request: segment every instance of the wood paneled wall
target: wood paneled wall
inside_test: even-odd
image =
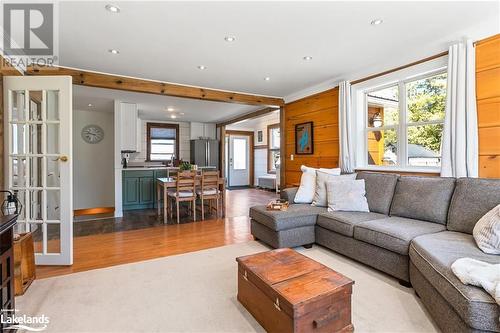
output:
[[[286,185],[291,185],[300,182],[301,173],[300,168],[302,164],[313,167],[322,167],[329,168],[338,166],[339,154],[338,110],[338,88],[334,88],[287,104],[285,106],[285,157],[286,161],[285,168]],[[295,154],[295,124],[313,121],[314,149],[314,154],[310,155],[299,155]],[[294,160],[290,159],[290,155],[294,155]]]
[[[480,177],[495,178],[500,178],[500,33],[476,44],[476,84],[479,138],[479,171]]]

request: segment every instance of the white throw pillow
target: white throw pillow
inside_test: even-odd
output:
[[[473,236],[479,248],[484,252],[490,254],[500,254],[500,204],[494,208],[484,215],[475,225],[473,229]]]
[[[303,173],[301,177],[301,182],[294,199],[294,203],[304,203],[308,204],[312,203],[315,192],[316,182],[316,171],[321,170],[326,173],[332,174],[336,174],[340,175],[340,168],[331,169],[327,169],[323,168],[318,169],[302,165],[301,170]]]
[[[369,208],[366,196],[365,183],[364,178],[360,180],[346,180],[331,182],[327,182],[328,211],[346,211],[369,212]]]
[[[312,205],[319,207],[325,207],[328,205],[326,183],[333,181],[352,180],[356,178],[356,173],[351,174],[341,175],[335,175],[318,170],[316,173],[316,186],[314,196],[312,201]]]

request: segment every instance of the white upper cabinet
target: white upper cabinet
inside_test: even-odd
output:
[[[193,139],[198,139],[201,137],[205,138],[216,139],[216,124],[211,123],[207,123],[191,122],[190,125],[190,138]]]
[[[121,123],[120,121],[121,129],[121,150],[139,151],[138,142],[137,132],[138,128],[138,112],[136,104],[120,102],[120,107]]]

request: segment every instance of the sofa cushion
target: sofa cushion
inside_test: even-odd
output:
[[[391,207],[390,214],[391,215],[432,222],[446,224],[448,209],[455,186],[455,178],[427,177],[401,176],[398,180],[396,187],[394,196]]]
[[[289,203],[293,203],[295,199],[296,194],[298,190],[298,187],[294,187],[290,188],[287,188],[280,191],[280,198],[285,200],[289,202]]]
[[[500,203],[500,179],[487,179],[459,178],[456,183],[456,188],[452,198],[449,210],[447,228],[451,231],[458,231],[472,234],[473,228],[480,218]]]
[[[445,226],[435,223],[399,217],[386,217],[388,218],[374,220],[360,223],[354,227],[354,238],[386,249],[407,256],[410,243],[412,239],[420,235],[439,232],[446,230]]]
[[[317,224],[322,227],[331,231],[333,231],[346,236],[353,237],[354,231],[354,226],[360,223],[367,221],[378,219],[386,218],[388,216],[381,214],[369,212],[357,212],[337,211],[333,212],[323,213],[318,216]]]
[[[359,172],[356,179],[364,179],[365,181],[366,196],[370,211],[387,215],[389,214],[390,207],[399,175],[395,174],[368,172]]]
[[[481,288],[462,284],[452,271],[451,266],[456,259],[467,257],[494,264],[500,264],[500,257],[483,253],[475,244],[472,236],[464,233],[446,231],[417,237],[412,241],[409,254],[411,261],[423,276],[427,279],[468,325],[477,330],[500,331],[499,317],[500,313],[499,307],[491,296]]]
[[[312,226],[316,224],[318,214],[327,212],[327,209],[323,207],[315,207],[308,204],[291,204],[287,211],[268,211],[265,206],[255,206],[250,208],[249,216],[258,223],[262,224],[273,230],[278,231],[290,229],[305,226]]]

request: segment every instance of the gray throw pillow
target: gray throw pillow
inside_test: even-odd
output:
[[[312,204],[313,206],[322,207],[327,207],[328,203],[327,198],[327,193],[326,182],[333,182],[345,180],[354,180],[356,177],[356,173],[343,175],[334,175],[330,174],[317,170],[316,173],[316,186]]]
[[[365,180],[342,180],[344,181],[327,182],[328,211],[344,211],[365,212],[369,212],[369,208],[366,196],[365,184]]]

